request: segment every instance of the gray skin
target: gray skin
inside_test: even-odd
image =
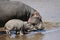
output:
[[[11,34],[11,31],[16,31],[16,34],[19,34],[17,33],[21,34],[25,34],[30,32],[34,30],[38,30],[35,28],[35,25],[31,24],[33,23],[28,23],[27,21],[23,21],[18,19],[13,19],[11,20],[10,20],[7,22],[6,23],[4,27],[5,27],[6,31],[7,34]],[[38,24],[37,23],[37,25],[38,25]],[[36,26],[36,27],[37,27],[38,26]],[[41,27],[40,28],[41,30]]]
[[[29,6],[23,3],[15,1],[0,1],[0,27],[4,27],[5,23],[10,20],[13,19],[19,19],[25,21],[27,21],[29,18],[36,10]]]
[[[10,20],[8,22],[7,21],[4,27],[6,28],[6,32],[7,34],[10,34],[10,31],[11,31],[13,30],[16,31],[16,34],[21,33],[21,34],[25,34],[30,32],[34,30],[38,30],[38,29],[40,30],[43,29],[42,22],[40,22],[41,20],[38,18],[37,19],[34,17],[31,18],[33,20],[32,23],[29,23],[30,22],[23,21],[18,19],[12,19],[12,20]],[[36,21],[36,20],[38,20]],[[33,18],[33,19],[32,18]],[[35,21],[35,22],[34,21]]]
[[[10,31],[16,31],[17,34],[17,29],[20,33],[21,27],[23,27],[24,24],[23,21],[22,21],[18,19],[13,19],[11,20],[10,20],[6,23],[4,27],[5,27],[7,35],[8,34],[10,34]]]
[[[4,27],[5,27],[7,35],[8,34],[12,34],[9,32],[14,31],[16,31],[16,34],[21,33],[19,34],[23,34],[28,33],[28,27],[24,25],[26,25],[26,23],[21,20],[17,19],[13,19],[11,20],[10,20],[6,23]]]

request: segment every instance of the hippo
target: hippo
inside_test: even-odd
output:
[[[28,21],[28,20],[31,16],[32,15],[33,15],[35,11],[38,11],[33,8],[21,2],[15,1],[0,1],[0,27],[4,27],[5,23],[10,20],[13,19],[19,19],[23,21]],[[40,14],[39,13],[39,15],[40,15]]]
[[[10,30],[11,31],[15,30],[17,34],[17,29],[20,33],[21,27],[23,27],[23,23],[24,24],[22,20],[17,19],[13,19],[11,20],[10,20],[7,22],[6,23],[4,27],[5,27],[7,35],[8,34],[10,34]]]
[[[37,30],[38,28],[40,30],[43,29],[43,26],[42,26],[42,21],[41,22],[40,21],[38,22],[38,20],[36,19],[37,20],[36,23],[35,22],[34,23],[30,23],[28,19],[28,22],[27,21],[23,21],[19,19],[13,19],[8,21],[8,22],[6,22],[5,26],[4,26],[6,30],[6,32],[7,34],[11,34],[10,31],[16,31],[16,34],[20,33],[19,34],[25,34],[30,32],[34,30]],[[33,19],[32,19],[33,20]],[[34,20],[35,21],[35,20]],[[36,24],[37,23],[37,24]]]
[[[11,34],[11,31],[16,31],[16,34],[19,34],[17,33],[22,34],[26,34],[30,32],[31,30],[31,26],[27,26],[27,21],[23,21],[19,19],[13,19],[11,20],[10,20],[7,22],[6,23],[4,26],[6,30],[7,35],[8,34]]]

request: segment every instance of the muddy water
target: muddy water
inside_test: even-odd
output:
[[[18,35],[14,38],[10,38],[9,35],[0,35],[0,40],[42,40],[43,38],[43,34],[39,33],[32,35],[24,35],[20,36]]]
[[[55,25],[54,26],[50,24],[46,27],[45,31],[33,32],[30,33],[25,35],[19,35],[15,36],[15,38],[13,37],[14,38],[10,38],[12,37],[10,36],[6,34],[2,35],[0,33],[0,40],[60,40],[60,27]],[[49,25],[50,25],[50,26],[49,27]]]

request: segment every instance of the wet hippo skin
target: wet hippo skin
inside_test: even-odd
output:
[[[31,15],[32,14],[33,14],[35,10],[36,12],[36,10],[29,6],[21,2],[13,1],[1,1],[0,4],[0,27],[3,27],[6,22],[12,19],[19,19],[25,21],[27,21]]]

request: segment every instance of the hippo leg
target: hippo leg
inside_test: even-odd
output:
[[[22,31],[20,31],[20,35],[23,35]]]
[[[19,32],[20,36],[24,34],[23,32],[23,28],[21,27]]]
[[[10,34],[10,31],[8,30],[6,30],[6,34]]]

